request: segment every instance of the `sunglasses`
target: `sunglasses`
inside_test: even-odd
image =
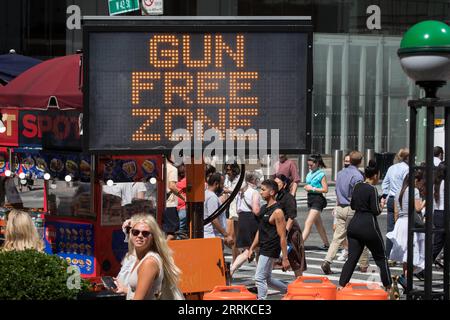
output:
[[[143,237],[146,238],[150,236],[152,232],[148,231],[143,230],[143,231],[135,229],[131,229],[131,234],[136,237],[140,235],[138,234],[142,234]]]

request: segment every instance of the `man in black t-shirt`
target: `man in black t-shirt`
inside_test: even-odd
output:
[[[261,185],[261,195],[267,203],[261,208],[259,217],[261,221],[253,243],[249,250],[249,257],[251,257],[254,250],[259,244],[260,250],[260,254],[255,276],[255,280],[258,291],[258,300],[266,300],[267,294],[268,285],[278,290],[284,294],[287,290],[287,286],[279,280],[272,278],[272,272],[275,261],[278,259],[281,251],[283,255],[282,262],[282,266],[284,271],[288,270],[290,266],[288,258],[286,232],[286,221],[283,212],[278,205],[275,199],[278,189],[277,184],[272,180],[264,180]]]

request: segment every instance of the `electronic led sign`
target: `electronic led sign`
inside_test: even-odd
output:
[[[116,26],[114,31],[87,28],[88,47],[85,53],[85,84],[88,94],[84,101],[87,105],[88,147],[90,151],[136,151],[169,150],[179,142],[180,136],[174,138],[173,133],[175,129],[186,129],[183,139],[203,139],[206,130],[214,127],[220,134],[220,139],[225,139],[227,130],[254,129],[250,135],[236,134],[235,139],[256,140],[261,129],[279,129],[279,145],[281,151],[300,152],[308,151],[310,143],[311,80],[310,76],[311,38],[309,33],[297,28],[286,28],[273,32],[266,26],[260,30],[256,27],[231,32],[227,25],[207,29],[183,27],[178,30],[165,31],[157,27],[153,33],[152,28],[135,30],[131,27],[121,29]]]

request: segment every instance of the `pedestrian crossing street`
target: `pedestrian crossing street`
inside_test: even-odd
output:
[[[340,261],[334,260],[331,266],[333,274],[329,275],[324,275],[320,265],[328,252],[307,247],[306,253],[307,269],[303,274],[305,276],[326,276],[333,284],[338,285],[340,274],[345,261]],[[235,272],[231,281],[231,285],[245,285],[253,291],[255,287],[254,276],[256,269],[256,262],[254,261],[251,263],[245,263],[240,269]],[[372,258],[370,260],[370,267],[366,273],[355,270],[352,277],[351,283],[377,283],[382,286],[379,270]],[[437,269],[433,266],[433,290],[437,292],[443,291],[443,273],[442,269]],[[288,284],[295,280],[295,276],[293,271],[289,271],[285,272],[279,269],[274,269],[272,273],[274,277]],[[269,288],[268,299],[277,300],[281,299],[283,295],[276,291]],[[402,266],[398,265],[390,268],[392,275],[398,275],[402,274]],[[423,288],[423,282],[414,277],[414,286],[417,288]],[[231,263],[232,258],[230,253],[225,253],[225,261]],[[400,284],[399,287],[402,299],[407,299]]]

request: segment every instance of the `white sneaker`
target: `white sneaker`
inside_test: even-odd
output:
[[[348,251],[345,249],[343,249],[340,254],[338,258],[336,259],[339,261],[343,261],[347,260],[348,255]]]

